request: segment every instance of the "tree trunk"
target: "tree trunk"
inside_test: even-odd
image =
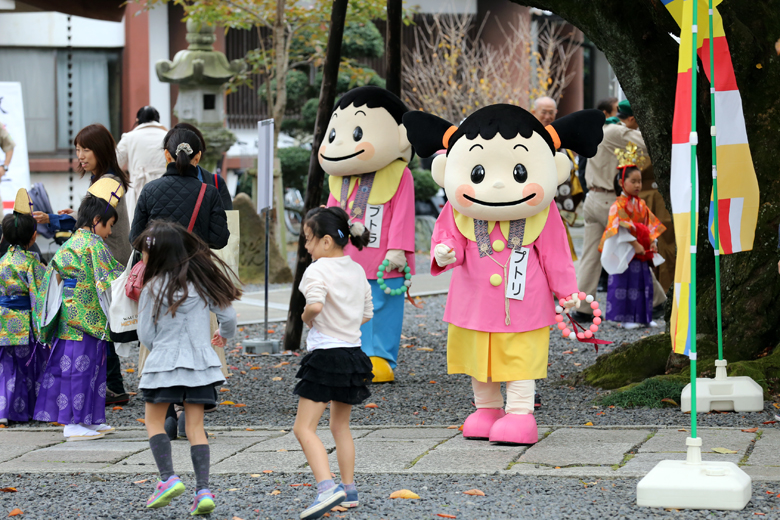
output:
[[[761,192],[758,220],[753,251],[721,256],[721,279],[723,314],[724,357],[731,361],[751,359],[777,343],[775,324],[780,311],[780,280],[776,271],[780,206],[776,202],[780,184],[778,173],[777,130],[780,124],[780,62],[774,47],[780,36],[780,0],[747,3],[726,0],[719,5],[741,95],[752,156]],[[661,2],[654,0],[604,0],[597,2],[582,2],[575,0],[523,0],[524,4],[552,11],[577,27],[605,53],[632,105],[652,159],[659,188],[669,208],[671,137],[679,46],[668,34],[679,34],[679,28]],[[697,328],[700,335],[716,339],[717,329],[713,250],[706,236],[712,180],[710,175],[711,161],[709,86],[706,76],[701,72],[698,85],[699,180],[700,202],[697,266],[698,276]]]
[[[289,63],[289,39],[286,34],[285,0],[277,0],[276,8],[276,19],[273,27],[276,86],[276,96],[273,103],[272,114],[274,121],[274,134],[273,151],[274,155],[273,170],[273,187],[276,207],[272,214],[279,249],[282,255],[286,260],[286,229],[283,224],[284,198],[280,163],[278,159],[278,138],[285,113],[287,98],[286,79]]]
[[[324,138],[335,100],[339,66],[341,58],[341,50],[348,0],[334,0],[332,10],[327,50],[323,70],[323,77],[314,132],[306,193],[304,203],[304,215],[310,210],[320,205],[324,175],[318,159],[318,150]],[[305,298],[298,288],[305,270],[311,262],[311,258],[305,248],[305,238],[302,232],[299,237],[297,261],[284,339],[284,350],[296,350],[300,347],[303,324],[301,318],[305,304]]]
[[[402,63],[402,19],[403,15],[402,0],[387,0],[386,60],[387,68],[386,88],[401,99]]]

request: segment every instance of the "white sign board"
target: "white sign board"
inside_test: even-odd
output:
[[[0,124],[4,125],[15,143],[12,159],[8,171],[0,181],[0,196],[3,202],[3,212],[8,213],[12,211],[16,194],[19,188],[30,189],[30,175],[22,95],[21,82],[0,82]],[[5,161],[5,153],[0,149],[0,161]]]
[[[274,119],[268,119],[258,122],[258,151],[257,174],[257,212],[260,213],[264,209],[273,207],[273,179],[274,145],[273,141],[274,131]]]

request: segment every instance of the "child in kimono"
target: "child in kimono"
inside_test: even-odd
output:
[[[638,157],[636,144],[629,142],[625,150],[617,150],[620,171],[614,181],[617,199],[610,209],[607,227],[604,232],[599,247],[602,254],[602,263],[609,274],[606,310],[606,320],[622,323],[624,329],[634,329],[643,325],[658,326],[652,317],[654,289],[650,270],[655,258],[661,258],[657,253],[656,240],[666,229],[638,195],[642,187],[642,174],[636,163],[643,157]]]
[[[48,356],[48,348],[37,341],[38,333],[31,310],[34,305],[37,289],[44,279],[45,268],[36,254],[28,250],[37,240],[36,223],[31,214],[33,205],[27,191],[22,188],[17,193],[13,213],[5,216],[2,222],[3,237],[11,245],[0,261],[0,353],[0,424],[7,424],[9,420],[23,423],[30,420],[35,405],[37,390],[36,382]]]
[[[80,205],[75,234],[55,253],[48,267],[35,308],[44,336],[52,346],[52,352],[41,380],[41,385],[34,415],[35,420],[47,422],[55,421],[64,424],[64,435],[68,441],[98,440],[115,429],[105,424],[106,368],[107,342],[110,341],[107,316],[109,284],[123,273],[123,266],[113,258],[104,241],[110,234],[117,217],[116,205],[125,192],[120,183],[110,178],[103,178],[94,183]]]
[[[403,121],[415,150],[424,158],[444,147],[446,154],[437,156],[432,163],[432,177],[445,191],[449,200],[436,222],[432,238],[431,271],[434,276],[449,270],[453,271],[444,316],[448,324],[447,356],[448,372],[470,375],[477,409],[464,423],[462,436],[511,444],[532,444],[538,441],[538,429],[533,415],[535,380],[547,377],[550,325],[556,321],[553,296],[564,301],[567,308],[579,305],[577,283],[565,230],[554,199],[558,185],[570,177],[571,164],[566,154],[555,152],[563,146],[589,158],[594,155],[601,136],[604,114],[595,110],[578,111],[545,127],[531,114],[517,106],[492,105],[473,112],[459,127],[430,114],[416,111],[405,114]],[[501,391],[501,382],[506,382],[506,408]]]

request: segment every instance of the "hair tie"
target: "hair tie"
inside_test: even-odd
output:
[[[340,230],[342,229],[338,229],[337,231],[340,238],[343,239],[344,237],[344,235],[342,231]]]
[[[365,226],[359,222],[355,221],[350,224],[349,230],[351,235],[357,237],[362,236],[365,231]]]
[[[156,240],[156,238],[154,237],[148,236],[147,235],[146,240],[147,249],[151,249],[151,247],[155,244]]]
[[[184,142],[180,144],[179,144],[176,149],[176,154],[177,156],[180,151],[185,151],[185,153],[189,156],[193,154],[193,149],[188,143]]]

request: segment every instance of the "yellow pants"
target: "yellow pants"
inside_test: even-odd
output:
[[[449,374],[466,374],[481,382],[498,382],[541,379],[546,378],[549,349],[549,338],[550,332],[547,326],[535,330],[519,333],[492,333],[461,328],[450,324],[448,328],[447,357]]]

